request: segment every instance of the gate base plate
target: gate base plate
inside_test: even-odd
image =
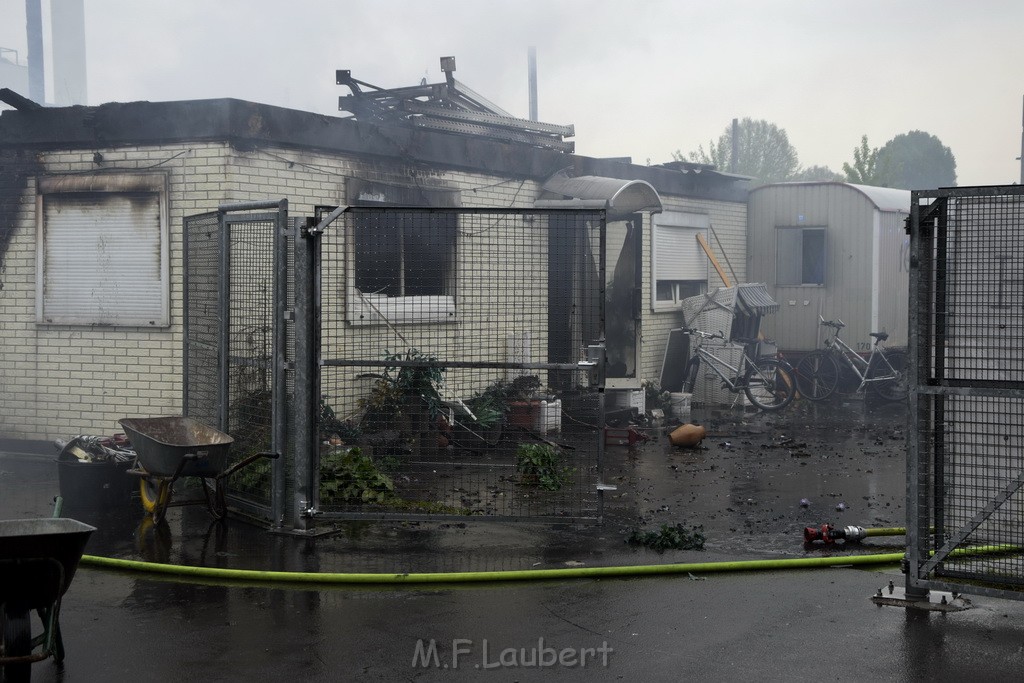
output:
[[[973,605],[960,594],[940,591],[931,591],[922,599],[907,599],[905,587],[896,587],[891,585],[887,588],[880,588],[876,594],[871,597],[872,602],[878,605],[892,606],[940,612],[956,612],[970,609]]]

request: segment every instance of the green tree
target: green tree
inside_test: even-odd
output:
[[[888,187],[886,168],[879,163],[879,149],[869,147],[867,135],[863,135],[860,146],[854,150],[854,165],[844,162],[843,167],[847,182],[858,184]]]
[[[915,130],[895,136],[878,151],[878,163],[886,166],[889,186],[911,190],[928,189],[955,186],[957,181],[956,162],[951,150],[947,147],[935,136],[919,130]]]
[[[715,141],[710,141],[707,149],[702,146],[685,156],[678,150],[673,153],[674,160],[714,165],[717,169],[752,176],[757,179],[757,185],[790,180],[800,169],[797,152],[790,143],[785,130],[767,121],[745,118],[738,123],[737,155],[735,167],[732,166],[732,125],[727,126],[724,133]]]

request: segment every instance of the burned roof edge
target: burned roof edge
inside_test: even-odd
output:
[[[49,107],[36,110],[7,110],[0,113],[0,148],[52,150],[61,149],[84,149],[177,142],[226,141],[243,148],[270,145],[393,158],[451,168],[542,180],[567,167],[573,175],[596,175],[648,182],[663,194],[740,202],[745,202],[748,189],[742,181],[717,174],[686,174],[667,168],[634,165],[617,160],[605,160],[461,135],[374,124],[235,99],[187,100],[183,101],[109,103],[96,106]]]

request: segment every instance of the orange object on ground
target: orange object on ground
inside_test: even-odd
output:
[[[689,447],[693,447],[699,444],[705,438],[707,433],[705,427],[688,423],[680,426],[670,433],[669,437],[670,441],[674,446]]]

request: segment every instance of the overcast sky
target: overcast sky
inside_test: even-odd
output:
[[[85,0],[88,103],[232,97],[336,116],[338,95],[348,92],[334,83],[335,69],[349,68],[355,78],[388,88],[440,81],[439,57],[455,55],[458,79],[516,116],[528,116],[527,55],[529,46],[537,46],[540,120],[576,126],[576,151],[587,156],[630,156],[637,164],[669,162],[675,149],[687,153],[717,138],[734,118],[764,119],[786,130],[803,166],[825,165],[840,173],[864,133],[875,148],[901,133],[919,129],[938,137],[956,156],[959,185],[1019,182],[1024,71],[1024,3],[1020,0],[712,0],[445,0],[441,2],[402,0]],[[0,47],[16,49],[23,64],[27,48],[24,0],[0,0]],[[43,0],[45,21],[51,1]]]

